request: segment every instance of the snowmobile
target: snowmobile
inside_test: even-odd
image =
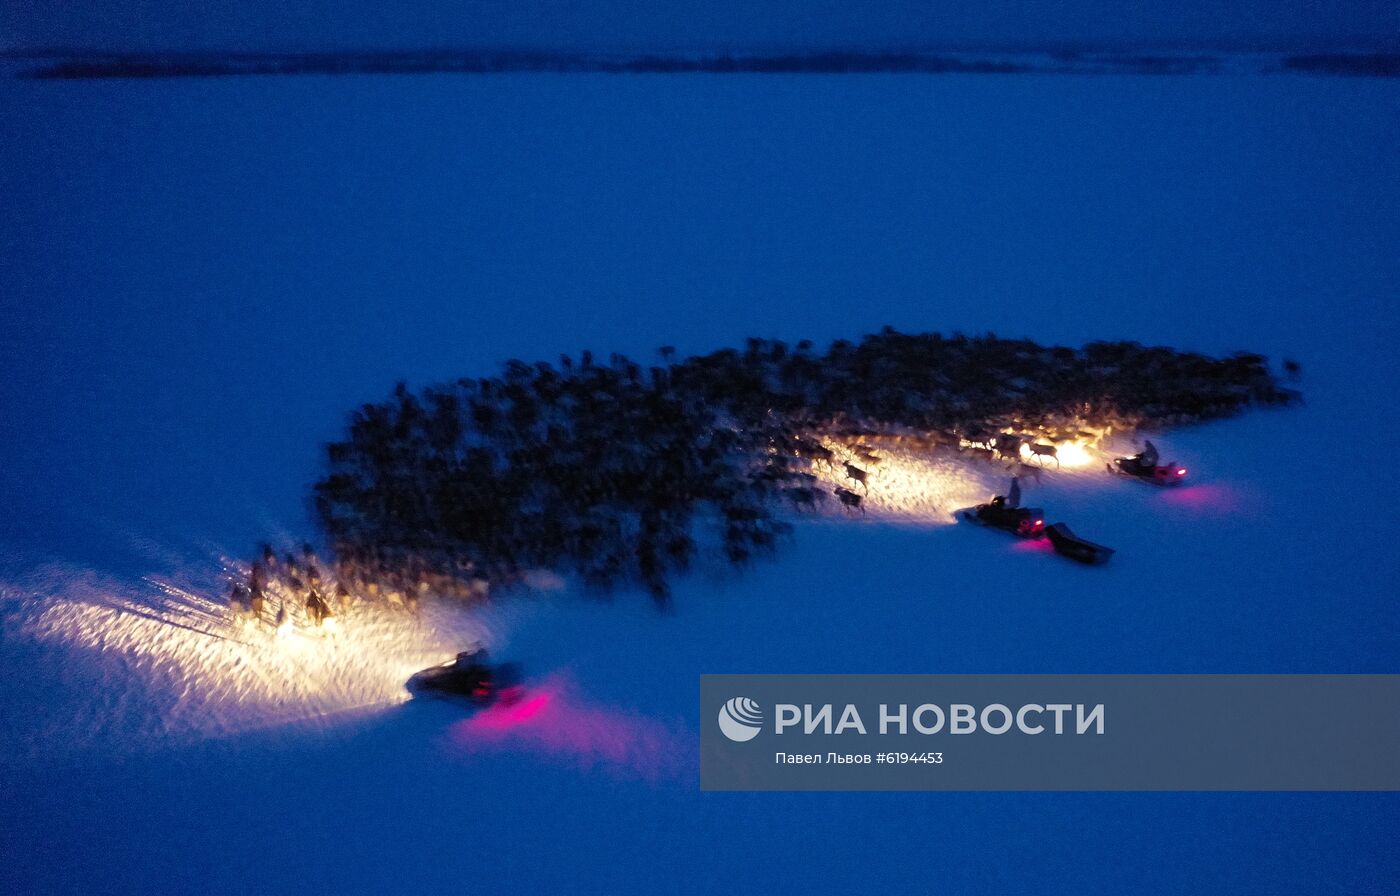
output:
[[[508,705],[518,700],[521,693],[518,668],[512,663],[491,664],[484,648],[476,647],[459,653],[453,660],[415,673],[407,682],[407,689],[416,696],[435,697],[464,700],[474,707],[481,708],[500,702]]]
[[[1157,450],[1151,441],[1146,441],[1144,451],[1132,456],[1117,458],[1107,465],[1108,472],[1131,477],[1163,486],[1180,484],[1185,480],[1187,469],[1175,463],[1160,464]]]
[[[961,512],[961,518],[981,525],[1004,529],[1030,541],[1048,537],[1055,553],[1083,563],[1096,565],[1105,562],[1114,553],[1114,549],[1080,538],[1062,521],[1047,527],[1044,522],[1044,512],[1039,508],[1021,508],[1019,481],[1013,476],[1007,495],[994,497],[991,502]]]
[[[995,496],[989,503],[979,505],[961,512],[962,519],[981,525],[1003,529],[1024,538],[1040,538],[1044,531],[1044,514],[1040,508],[1020,507],[1020,488],[1017,479],[1013,476],[1007,496]]]
[[[1114,549],[1085,540],[1075,535],[1065,523],[1058,522],[1046,528],[1045,532],[1055,551],[1061,555],[1080,562],[1093,565],[1102,564],[1114,553]]]

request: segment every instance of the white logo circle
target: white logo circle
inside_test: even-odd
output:
[[[722,733],[733,742],[745,742],[752,739],[760,732],[763,720],[762,710],[759,704],[747,697],[737,697],[729,700],[721,707],[718,717],[718,722]]]

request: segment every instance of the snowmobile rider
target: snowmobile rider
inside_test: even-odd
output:
[[[1154,468],[1158,465],[1159,459],[1158,451],[1153,443],[1150,440],[1145,442],[1145,449],[1134,458],[1141,469]]]
[[[1021,495],[1018,477],[1012,476],[1007,495],[1003,496],[999,495],[993,497],[989,505],[994,508],[1018,508],[1020,504]]]

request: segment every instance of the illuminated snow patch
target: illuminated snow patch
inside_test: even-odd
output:
[[[88,571],[48,569],[22,589],[0,588],[7,641],[19,637],[42,645],[61,668],[98,685],[84,688],[75,706],[72,695],[49,719],[35,719],[31,739],[80,748],[96,742],[132,745],[204,738],[382,709],[409,699],[403,683],[417,670],[448,659],[470,642],[495,640],[480,616],[459,604],[424,599],[417,615],[397,607],[361,602],[338,610],[334,625],[317,627],[290,601],[282,632],[269,623],[232,617],[213,582],[204,590],[153,578],[136,585],[109,580]],[[44,750],[53,744],[30,744]]]
[[[883,447],[873,449],[877,463],[861,456],[852,448],[832,439],[823,439],[821,444],[835,455],[830,466],[818,463],[813,466],[813,472],[829,490],[840,487],[861,495],[867,515],[890,520],[936,524],[952,524],[954,510],[987,500],[987,492],[995,478],[987,474],[995,471],[980,469],[953,455]],[[846,467],[848,463],[866,473],[864,486],[849,476]],[[827,502],[827,512],[845,515],[839,504],[833,499]]]

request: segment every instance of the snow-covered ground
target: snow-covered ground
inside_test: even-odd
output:
[[[0,84],[0,892],[667,892],[836,890],[862,892],[1396,892],[1400,797],[1362,794],[700,794],[695,704],[700,672],[1207,672],[1400,671],[1399,558],[1388,516],[1400,497],[1391,469],[1400,321],[1400,82],[1294,77],[514,76]],[[350,409],[406,378],[413,386],[585,348],[651,358],[658,345],[702,351],[757,335],[828,341],[889,325],[908,330],[987,331],[1061,342],[1120,337],[1216,352],[1245,348],[1302,361],[1307,405],[1163,435],[1158,444],[1193,471],[1191,486],[1167,493],[1082,470],[1029,482],[1028,498],[1119,551],[1106,568],[1084,569],[987,530],[943,524],[939,512],[994,482],[992,472],[889,466],[869,518],[806,520],[777,562],[682,580],[668,616],[637,594],[602,602],[542,589],[480,612],[423,619],[368,613],[329,638],[281,642],[219,626],[207,588],[227,558],[248,559],[257,540],[307,534],[306,490]],[[468,719],[450,706],[404,704],[398,676],[480,635],[527,667],[535,685],[523,703]]]

